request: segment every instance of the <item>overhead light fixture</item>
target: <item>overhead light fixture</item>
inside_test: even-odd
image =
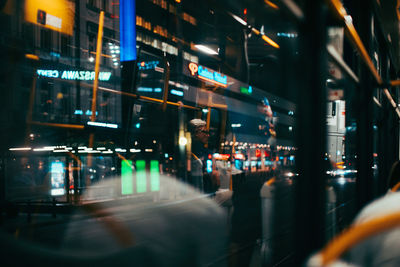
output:
[[[280,46],[275,42],[267,36],[266,35],[262,35],[261,38],[267,43],[275,48],[280,48]]]
[[[240,23],[245,26],[247,26],[247,22],[243,20],[243,19],[238,16],[234,15],[235,14],[230,13],[232,17]]]
[[[268,0],[264,0],[265,4],[266,4],[274,9],[278,10],[279,8],[277,5]]]
[[[32,149],[29,147],[19,147],[17,148],[9,148],[9,151],[28,151]]]
[[[196,48],[201,51],[208,54],[213,55],[218,55],[218,52],[204,45],[195,45]]]
[[[229,13],[233,18],[243,25],[248,27],[254,34],[259,35],[260,35],[263,40],[270,45],[276,48],[280,48],[279,45],[270,38],[264,34],[264,28],[262,25],[261,32],[250,25],[248,25],[246,24],[248,23],[239,17],[231,13]]]
[[[110,123],[96,122],[88,121],[87,124],[91,126],[96,126],[100,127],[113,128],[115,129],[119,127],[117,126],[119,125]]]

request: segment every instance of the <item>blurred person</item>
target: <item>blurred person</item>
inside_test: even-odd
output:
[[[207,155],[211,153],[206,147],[206,144],[208,144],[210,134],[206,126],[206,122],[200,119],[192,119],[189,123],[189,129],[191,133],[192,138],[191,161],[191,168],[190,177],[189,181],[194,187],[203,192],[212,193],[216,191],[220,185],[219,174],[217,170],[213,169],[211,173],[207,172],[205,163],[207,159]]]
[[[353,248],[346,254],[346,259],[358,266],[400,266],[400,254],[398,250],[400,246],[400,228],[398,227],[392,230],[380,233],[380,234],[370,237]],[[392,166],[388,179],[387,187],[387,193],[383,196],[373,201],[363,208],[356,217],[353,223],[353,225],[364,223],[370,220],[396,212],[400,212],[400,194],[397,190],[400,185],[400,161],[396,161]]]
[[[259,124],[259,128],[267,138],[267,142],[271,147],[275,147],[276,145],[276,135],[274,119],[272,110],[268,100],[266,97],[264,97],[258,107],[258,110],[261,115],[261,117],[264,121],[264,123],[260,125]]]
[[[6,242],[0,242],[0,253],[4,266],[150,266],[158,267],[166,266],[226,266],[226,261],[223,257],[227,249],[226,216],[224,210],[209,198],[205,198],[201,193],[184,183],[173,177],[160,174],[160,190],[144,192],[139,195],[134,192],[121,198],[121,177],[112,177],[112,179],[103,179],[87,187],[83,196],[83,200],[95,196],[99,198],[110,197],[108,201],[101,201],[83,205],[73,211],[63,223],[59,225],[51,224],[48,229],[43,224],[36,233],[37,228],[29,228],[29,240],[23,240],[22,235],[17,239],[13,234],[0,231],[0,239]],[[40,239],[31,240],[31,236],[40,234]],[[164,198],[153,198],[154,194],[165,196]],[[98,191],[99,187],[107,190]]]
[[[152,198],[138,203],[135,197],[123,199],[117,206],[112,202],[99,203],[95,209],[90,208],[87,212],[91,215],[105,214],[95,220],[83,221],[79,220],[81,214],[76,214],[77,221],[73,220],[69,223],[63,242],[62,248],[66,250],[79,251],[89,256],[122,254],[120,261],[114,264],[124,266],[130,263],[139,266],[210,266],[225,266],[225,261],[220,259],[227,250],[226,216],[225,211],[212,200],[204,197],[200,192],[172,177],[160,175],[160,188],[158,192],[152,192],[166,197],[155,200]],[[114,195],[114,199],[118,197],[118,189],[121,185],[120,177],[115,179],[105,179],[90,187],[85,194],[92,195],[91,190],[98,194],[96,187],[110,188]],[[130,255],[130,252],[143,251],[147,257],[142,262],[143,255],[136,260],[136,255]]]

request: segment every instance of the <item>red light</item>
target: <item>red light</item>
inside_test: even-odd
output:
[[[256,149],[255,153],[256,157],[261,157],[261,153],[260,149]]]
[[[208,159],[212,159],[212,155],[210,153],[208,156]]]
[[[145,62],[141,62],[141,66],[144,67],[145,66]]]
[[[247,15],[247,8],[245,8],[243,13],[245,14],[243,15]]]

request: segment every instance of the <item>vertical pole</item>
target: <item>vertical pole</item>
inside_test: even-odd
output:
[[[168,97],[169,92],[169,88],[170,70],[170,64],[167,59],[166,56],[166,54],[164,54],[163,59],[165,64],[164,85],[163,103],[162,108],[163,112],[167,111],[166,110]]]
[[[360,209],[373,198],[373,187],[374,181],[372,165],[373,167],[373,150],[373,129],[372,120],[373,110],[372,93],[374,88],[372,76],[363,62],[359,58],[359,74],[360,82],[357,94],[357,120],[357,155],[357,177],[356,181],[357,209]],[[372,1],[357,0],[357,10],[364,10],[358,13],[358,18],[356,26],[359,32],[361,38],[367,51],[371,56],[372,34]]]
[[[25,144],[28,145],[29,143],[29,137],[31,130],[31,125],[33,113],[33,109],[36,91],[36,87],[37,77],[36,68],[34,68],[34,75],[31,88],[29,101],[29,105],[27,114],[26,119],[27,129],[26,127]]]
[[[72,171],[70,167],[71,167],[70,162],[68,159],[68,157],[65,157],[66,166],[65,167],[66,171],[65,178],[65,183],[66,201],[68,203],[70,203],[70,192],[69,194],[70,188],[70,183],[69,178],[71,174],[69,173]]]
[[[91,116],[91,120],[93,123],[96,119],[96,114],[97,94],[98,82],[100,65],[102,50],[103,27],[104,23],[104,11],[100,11],[99,24],[98,30],[97,45],[96,52],[95,73],[95,77],[93,85],[92,105],[91,108],[92,114]]]
[[[219,152],[222,153],[223,153],[223,146],[222,148],[221,143],[225,142],[225,134],[226,130],[227,114],[227,110],[221,110],[221,118],[220,129],[220,133],[219,144],[216,145],[219,147]]]
[[[96,119],[96,112],[97,96],[98,82],[100,65],[102,50],[103,24],[104,26],[104,11],[100,11],[99,21],[98,34],[96,51],[95,72],[95,78],[93,83],[92,104],[91,109],[92,113],[91,116],[91,120],[93,123]],[[93,147],[94,139],[94,133],[91,133],[89,137],[89,142],[88,147],[91,148]],[[91,167],[92,163],[92,157],[89,153],[88,157],[88,161],[87,163],[88,167]],[[86,178],[86,186],[89,186],[91,181],[90,182],[90,177],[89,174]]]
[[[80,43],[81,28],[80,7],[81,1],[77,0],[78,1],[75,1],[75,36],[75,50],[76,68],[79,69],[81,68],[81,60],[80,62],[81,56],[81,41]],[[75,84],[76,88],[76,110],[81,110],[81,88],[80,81],[76,80]],[[77,115],[76,123],[81,123],[82,116],[81,115]]]
[[[379,116],[378,123],[378,140],[377,144],[378,148],[376,152],[377,152],[379,162],[378,163],[379,179],[377,183],[376,190],[377,195],[382,195],[386,193],[388,188],[387,187],[388,184],[387,177],[389,177],[391,166],[396,159],[394,156],[394,148],[396,143],[392,137],[394,137],[392,129],[394,130],[393,126],[396,124],[397,115],[395,115],[389,102],[382,98],[381,105],[382,103],[382,107],[378,109],[377,115]],[[381,69],[382,67],[381,75],[383,80],[391,80],[390,73],[389,58],[387,54],[385,49],[382,49],[380,55]],[[380,93],[383,95],[383,92]]]
[[[121,90],[125,92],[135,93],[136,89],[137,63],[137,54],[140,54],[140,47],[138,52],[137,50],[136,41],[136,0],[119,0],[119,14],[120,18],[119,22],[120,32],[120,45],[121,51],[120,55],[121,65]],[[128,146],[130,135],[132,115],[132,109],[134,101],[128,97],[121,97],[121,102],[122,112],[121,116],[122,122],[122,127],[125,131],[122,142],[127,146]]]
[[[300,82],[297,115],[297,132],[296,141],[298,149],[296,158],[297,170],[299,174],[295,187],[295,218],[294,233],[295,265],[300,267],[311,253],[322,247],[324,243],[325,207],[325,190],[326,174],[324,156],[326,149],[326,72],[327,68],[326,59],[326,7],[323,1],[306,0],[304,6],[305,20],[300,26],[300,50],[301,56],[298,68],[303,70],[298,78]]]

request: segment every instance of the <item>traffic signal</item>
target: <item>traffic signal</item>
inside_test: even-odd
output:
[[[37,15],[37,23],[44,25],[46,25],[46,12],[42,10],[38,10]]]

